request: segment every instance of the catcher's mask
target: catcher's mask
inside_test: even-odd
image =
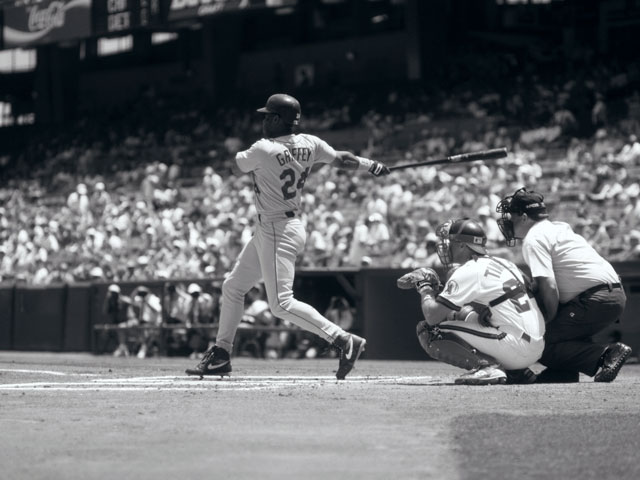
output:
[[[535,220],[543,219],[548,217],[544,197],[540,194],[533,191],[529,191],[524,187],[519,189],[512,195],[506,197],[499,202],[496,208],[496,212],[501,214],[501,218],[497,220],[498,225],[506,241],[507,246],[512,247],[516,244],[516,240],[512,218],[513,214],[520,216],[526,213],[530,217]]]
[[[485,246],[487,241],[487,238],[483,228],[478,222],[469,218],[461,218],[463,219],[450,220],[438,226],[436,232],[440,240],[436,246],[438,256],[445,269],[449,270],[454,262],[451,251],[451,243],[462,243],[475,254],[486,255],[487,253]]]

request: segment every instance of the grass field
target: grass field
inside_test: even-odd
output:
[[[615,383],[599,384],[584,376],[579,384],[475,387],[453,385],[454,378],[463,371],[437,362],[404,362],[361,360],[346,381],[337,382],[333,375],[338,361],[326,359],[270,361],[234,358],[232,378],[199,380],[181,374],[193,362],[183,358],[124,359],[84,354],[0,352],[0,478],[8,480],[33,479],[329,479],[640,479],[640,364],[626,364]]]

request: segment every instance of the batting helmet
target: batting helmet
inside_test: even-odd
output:
[[[440,240],[436,247],[439,258],[446,270],[452,265],[453,260],[450,249],[451,242],[463,243],[471,250],[476,253],[483,255],[487,253],[485,246],[487,242],[487,237],[481,224],[476,221],[469,218],[463,218],[446,222],[437,228],[437,234]]]
[[[285,94],[274,94],[268,98],[265,107],[256,110],[261,113],[270,113],[279,115],[286,124],[298,126],[301,114],[301,109],[299,101],[292,96]]]

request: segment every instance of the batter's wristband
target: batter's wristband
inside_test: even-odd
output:
[[[356,156],[357,159],[359,163],[358,170],[367,170],[367,171],[371,168],[374,163],[374,161],[373,160],[362,157]]]

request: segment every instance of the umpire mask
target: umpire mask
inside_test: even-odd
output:
[[[535,220],[540,220],[548,217],[545,203],[542,195],[533,191],[529,191],[524,187],[519,189],[512,195],[506,197],[497,204],[496,212],[501,214],[501,218],[496,221],[506,241],[507,246],[512,247],[516,245],[516,240],[512,215],[516,215],[520,216],[526,213],[531,218]]]

